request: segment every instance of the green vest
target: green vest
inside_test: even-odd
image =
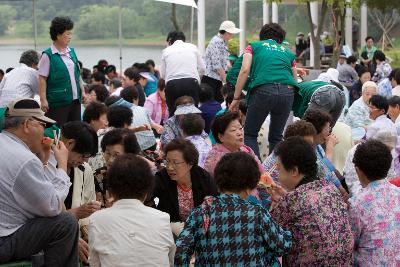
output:
[[[252,89],[265,84],[274,84],[274,83],[290,85],[296,87],[297,83],[292,74],[292,64],[295,59],[294,53],[275,41],[271,39],[267,40],[255,42],[251,44],[252,50],[252,64],[250,73],[249,94]]]
[[[312,96],[316,90],[323,86],[330,85],[332,84],[322,81],[306,81],[308,82],[303,82],[298,84],[298,88],[295,89],[294,99],[292,108],[293,112],[296,117],[301,118],[303,117],[306,110],[307,109]]]
[[[67,67],[58,53],[53,54],[50,47],[43,52],[49,57],[50,67],[49,74],[47,78],[47,83],[46,94],[48,103],[50,108],[55,107],[65,106],[71,104],[73,100],[72,88],[71,83],[70,76]],[[80,102],[82,94],[80,87],[80,73],[78,61],[77,57],[73,48],[70,48],[69,53],[73,62],[75,66],[74,70],[76,86],[77,86],[78,98]]]
[[[226,78],[229,83],[234,86],[236,86],[237,80],[242,66],[243,56],[242,54],[234,63],[227,73],[227,77]],[[243,88],[244,91],[247,91],[250,79],[249,77],[244,87]]]

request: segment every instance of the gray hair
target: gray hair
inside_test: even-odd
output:
[[[362,87],[362,93],[363,93],[369,88],[374,88],[377,94],[379,92],[378,87],[378,86],[375,82],[371,81],[368,81],[364,83]]]
[[[39,62],[39,54],[34,50],[28,50],[24,52],[23,52],[20,58],[19,64],[20,63],[22,63],[30,67],[33,67],[33,65],[37,65]]]
[[[397,135],[395,132],[384,130],[380,130],[382,131],[379,131],[371,138],[377,140],[383,143],[391,149],[395,148],[397,143]]]
[[[3,127],[5,130],[8,129],[14,129],[19,127],[27,118],[28,117],[5,117],[4,119],[4,123]]]

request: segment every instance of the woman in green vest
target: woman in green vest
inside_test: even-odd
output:
[[[41,106],[46,115],[56,121],[59,127],[69,121],[81,120],[81,101],[86,97],[83,88],[83,83],[81,79],[78,59],[73,48],[67,47],[70,41],[72,36],[73,23],[71,19],[67,17],[56,17],[51,21],[50,34],[53,44],[47,49],[42,52],[42,56],[39,63],[39,91]]]
[[[294,88],[297,87],[297,74],[294,53],[287,48],[282,43],[286,34],[279,24],[271,23],[263,26],[260,32],[260,41],[253,43],[246,48],[244,52],[242,66],[236,83],[234,99],[230,106],[230,110],[236,110],[239,104],[241,91],[249,78],[247,94],[248,102],[248,107],[244,131],[244,138],[245,144],[251,147],[258,157],[260,156],[257,140],[258,134],[263,123],[268,115],[271,114],[268,142],[269,140],[269,152],[272,152],[276,144],[282,140],[282,133],[292,107],[294,96]]]

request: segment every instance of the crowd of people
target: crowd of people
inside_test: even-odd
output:
[[[286,32],[279,24],[271,23],[260,28],[259,41],[252,42],[238,58],[229,56],[227,42],[240,31],[231,20],[222,22],[217,34],[212,38],[203,57],[195,45],[186,42],[183,32],[173,31],[168,34],[158,70],[153,60],[134,64],[120,73],[104,59],[91,70],[83,67],[70,43],[74,24],[68,17],[55,17],[50,26],[51,46],[39,54],[32,50],[22,53],[19,66],[5,75],[0,84],[0,194],[0,264],[42,256],[44,266],[107,266],[282,266],[400,266],[400,142],[400,69],[392,70],[383,53],[374,47],[372,37],[368,38],[360,58],[342,56],[337,69],[331,68],[309,81],[297,64],[296,54],[285,41]]]

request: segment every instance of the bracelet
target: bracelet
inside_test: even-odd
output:
[[[233,100],[241,100],[241,98],[239,97],[235,98],[237,97],[234,97]]]

